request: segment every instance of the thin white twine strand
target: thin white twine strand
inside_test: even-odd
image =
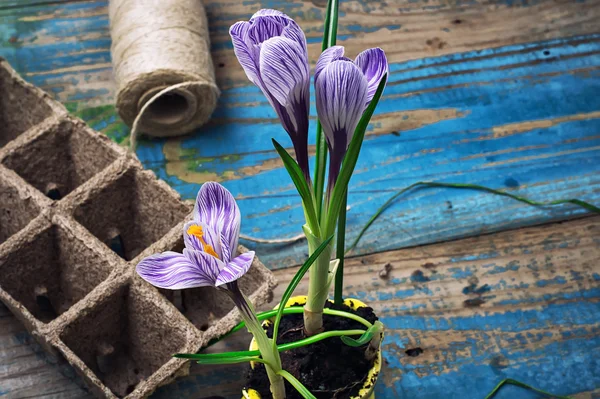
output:
[[[195,84],[198,82],[182,82],[184,83],[177,84],[164,89],[156,94],[146,102],[137,115],[133,123],[130,134],[130,151],[134,153],[137,145],[137,138],[139,134],[139,125],[145,111],[160,97],[174,90],[187,87]],[[252,242],[264,244],[290,244],[301,240],[305,238],[305,234],[300,234],[289,238],[277,239],[266,239],[254,237],[242,234],[240,234],[240,238]]]
[[[306,235],[300,234],[289,238],[277,239],[266,239],[258,238],[242,234],[240,234],[240,238],[249,241],[257,243],[266,244],[288,244],[296,242],[304,239]]]
[[[192,81],[190,82],[185,82],[173,85],[166,88],[160,91],[153,96],[142,106],[134,120],[130,133],[130,149],[134,154],[137,144],[137,138],[139,134],[139,126],[141,122],[142,118],[144,114],[150,106],[162,96],[172,91],[183,88],[187,88],[203,82]]]

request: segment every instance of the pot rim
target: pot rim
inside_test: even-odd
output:
[[[368,372],[367,377],[362,387],[356,395],[350,398],[352,399],[374,399],[373,390],[381,370],[382,360],[382,352],[381,348],[383,341],[383,331],[382,333],[382,337],[374,364]],[[307,296],[303,295],[290,297],[285,306],[287,307],[303,305],[307,302]],[[369,306],[357,298],[346,298],[343,303],[354,310],[364,307]],[[260,393],[253,389],[246,389],[242,389],[243,399],[261,399]],[[258,350],[258,346],[253,337],[249,348],[251,350]],[[270,319],[263,321],[263,326],[267,326],[273,321]],[[279,308],[280,304],[277,304],[273,309],[275,310]],[[255,363],[251,361],[251,367],[253,368]],[[334,301],[328,299],[329,303]]]

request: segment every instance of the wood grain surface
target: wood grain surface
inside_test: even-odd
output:
[[[391,62],[390,81],[367,137],[350,189],[349,240],[370,216],[392,193],[418,180],[469,182],[507,189],[537,199],[577,198],[600,203],[598,172],[600,165],[600,71],[599,1],[490,1],[402,0],[384,2],[346,1],[341,2],[339,43],[346,46],[349,57],[370,46],[383,47]],[[266,6],[281,9],[296,18],[307,34],[312,64],[318,56],[325,1],[308,2],[264,1],[206,1],[215,67],[223,94],[212,122],[192,136],[179,139],[142,141],[137,154],[147,166],[177,189],[186,198],[193,198],[202,181],[219,180],[238,197],[244,218],[243,233],[263,238],[291,237],[299,233],[304,219],[296,192],[271,145],[271,137],[292,146],[263,95],[248,82],[234,56],[227,30],[234,21],[248,18],[255,10]],[[47,90],[93,126],[126,145],[128,130],[115,114],[106,1],[0,1],[0,55],[8,59],[25,78]],[[477,192],[427,189],[404,197],[370,230],[357,249],[357,253],[369,253],[569,218],[582,212],[570,206],[550,210],[531,207]],[[305,254],[305,243],[283,247],[256,246],[265,262],[274,268],[300,263]]]
[[[391,62],[390,82],[368,133],[350,189],[347,237],[350,241],[374,211],[396,191],[420,180],[483,184],[542,200],[578,198],[600,205],[600,1],[529,0],[473,1],[443,0],[341,1],[339,41],[352,57],[367,47],[381,46]],[[600,217],[586,217],[562,223],[550,223],[582,216],[584,212],[571,206],[535,208],[496,196],[463,190],[421,189],[401,197],[367,233],[347,266],[346,293],[372,303],[389,329],[385,344],[385,368],[377,390],[377,398],[483,398],[501,378],[512,377],[559,394],[572,394],[579,399],[600,398]],[[193,198],[202,181],[220,180],[238,199],[243,215],[242,232],[267,239],[297,235],[304,220],[298,197],[269,141],[272,137],[292,147],[262,94],[248,82],[234,56],[227,32],[230,25],[264,7],[280,9],[295,18],[306,32],[312,66],[318,55],[326,1],[245,1],[205,0],[210,26],[213,57],[222,96],[211,123],[188,137],[166,140],[141,140],[137,153],[144,165],[177,189],[184,198]],[[126,146],[128,130],[115,113],[106,1],[42,0],[0,0],[0,56],[5,58],[29,81],[43,88],[96,129]],[[68,366],[55,364],[0,304],[0,398],[89,398]],[[239,398],[243,367],[204,367],[193,365],[191,375],[157,391],[154,398]],[[306,242],[281,246],[253,245],[264,262],[275,271],[281,282],[276,299],[306,253]],[[244,349],[249,337],[240,333],[212,350]],[[535,398],[515,388],[507,388],[497,398]],[[387,263],[393,267],[386,279],[378,275]]]
[[[508,231],[455,241],[356,257],[348,260],[345,287],[348,295],[362,299],[374,307],[387,327],[384,345],[384,368],[375,392],[378,398],[482,398],[503,378],[511,377],[557,394],[572,395],[579,399],[600,398],[600,268],[600,217],[596,216],[536,227]],[[0,308],[0,393],[12,398],[88,398],[69,367],[52,365],[50,360],[4,307]],[[179,398],[239,397],[245,366],[206,366],[192,365],[192,374],[160,389],[151,397],[156,399]],[[245,349],[249,340],[248,333],[241,332],[208,350],[217,351]],[[297,268],[275,271],[280,283],[274,295],[278,299]],[[522,390],[510,387],[502,391],[499,398],[535,398]],[[307,288],[304,282],[296,291],[301,293]]]

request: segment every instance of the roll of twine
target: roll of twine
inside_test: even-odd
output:
[[[215,81],[214,70],[210,53],[210,43],[207,18],[201,0],[109,0],[109,13],[112,42],[111,50],[114,73],[117,86],[116,107],[123,121],[131,127],[131,144],[134,149],[138,131],[156,137],[178,136],[189,132],[207,122],[215,108],[220,93]]]

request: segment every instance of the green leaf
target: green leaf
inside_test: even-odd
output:
[[[286,289],[281,299],[280,305],[277,311],[274,323],[273,336],[273,344],[276,348],[276,344],[279,325],[284,312],[285,306],[297,286],[303,277],[322,252],[325,250],[333,238],[333,236],[331,236],[322,243],[304,263],[291,280]]]
[[[257,349],[252,351],[236,351],[220,353],[200,354],[179,353],[172,356],[176,358],[181,358],[194,360],[207,359],[219,359],[239,357],[248,356],[257,356],[261,354]]]
[[[288,372],[284,370],[279,370],[278,374],[285,378],[305,399],[317,399],[299,380],[297,380],[294,376]]]
[[[325,137],[322,131],[321,123],[317,120],[316,143],[315,172],[313,186],[315,194],[315,198],[317,209],[317,215],[320,221],[322,212],[325,181],[325,177],[327,161],[327,154],[328,150]]]
[[[340,259],[335,259],[330,261],[329,268],[329,272],[328,276],[327,285],[328,286],[330,287],[334,277],[337,277],[337,272],[340,265]]]
[[[257,356],[253,357],[249,356],[247,357],[234,357],[218,359],[198,359],[196,362],[197,364],[208,365],[236,364],[242,363],[257,362],[259,363],[268,364],[265,360]]]
[[[347,345],[353,347],[359,347],[366,344],[371,341],[373,337],[373,333],[371,331],[367,330],[362,336],[357,339],[354,339],[350,337],[346,336],[344,336],[340,337],[343,342]]]
[[[342,336],[341,338],[344,343],[349,346],[354,347],[358,347],[366,344],[370,342],[376,334],[380,334],[384,327],[380,321],[375,321],[375,323],[366,330],[358,339],[354,339],[347,336]]]
[[[281,158],[287,171],[291,178],[297,190],[301,197],[305,212],[312,231],[318,233],[319,229],[318,221],[315,210],[312,194],[302,171],[297,163],[275,139],[272,139],[273,145]]]
[[[508,378],[503,380],[493,389],[491,393],[486,396],[485,399],[490,399],[494,397],[500,390],[504,385],[513,385],[535,392],[543,395],[550,398],[561,399],[572,399],[567,396],[562,396],[554,395],[548,392],[538,389],[526,384],[516,380]]]
[[[347,210],[347,199],[348,193],[347,190],[343,193],[344,197],[342,201],[338,218],[336,248],[336,257],[339,261],[337,271],[335,276],[334,299],[335,304],[339,305],[343,303],[343,279],[344,271],[345,249],[346,218]]]
[[[352,319],[364,325],[369,328],[372,324],[356,314],[325,308],[323,313],[330,315]],[[217,339],[210,341],[208,345],[203,348],[204,349],[212,345],[225,337],[230,335],[244,328],[246,323],[243,321],[237,325],[228,333]],[[259,320],[266,320],[276,316],[279,310],[270,310],[256,314]],[[293,314],[298,314],[303,313],[303,308],[286,308],[282,311],[284,315]],[[178,354],[174,357],[187,358],[193,358],[197,354]],[[258,350],[255,354],[259,354]]]
[[[267,364],[265,360],[259,357],[259,351],[243,351],[239,352],[234,352],[211,354],[177,354],[173,357],[194,360],[199,364],[209,365],[216,364],[233,364],[251,362],[257,362]]]
[[[339,0],[330,0],[328,1],[326,17],[324,27],[324,31],[322,45],[322,51],[336,44],[339,8]]]
[[[456,183],[426,182],[419,181],[397,192],[384,203],[373,215],[362,228],[358,235],[346,251],[347,254],[354,249],[367,230],[386,209],[400,196],[410,190],[419,186],[430,187],[445,188],[468,189],[481,191],[503,196],[534,206],[552,206],[570,203],[583,208],[591,212],[600,214],[600,208],[584,201],[577,199],[562,199],[551,201],[536,201],[504,191],[497,190],[484,186],[472,184]]]
[[[325,234],[332,234],[338,217],[347,187],[357,162],[366,131],[371,118],[382,94],[387,80],[387,73],[382,78],[375,94],[372,100],[367,108],[364,112],[358,124],[353,136],[347,152],[344,158],[342,166],[330,199],[328,218],[325,229]]]
[[[316,197],[317,215],[320,219],[322,211],[324,189],[328,149],[320,121],[317,121],[316,140],[315,175],[313,186]],[[329,0],[328,2],[323,36],[322,47],[322,51],[336,44],[338,20],[338,16],[339,0]]]

